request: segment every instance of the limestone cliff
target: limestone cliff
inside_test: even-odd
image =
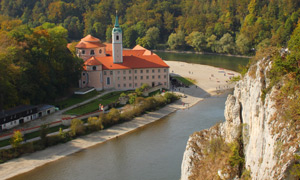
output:
[[[228,96],[224,113],[226,121],[207,130],[197,132],[190,136],[183,159],[181,173],[181,180],[194,179],[255,179],[259,180],[276,179],[294,179],[290,174],[290,170],[291,166],[294,162],[294,155],[299,149],[299,141],[300,137],[298,124],[291,132],[291,123],[281,122],[278,113],[278,107],[276,99],[279,90],[283,82],[277,84],[262,98],[262,90],[266,88],[271,81],[266,76],[273,62],[268,59],[264,59],[252,65],[247,74],[235,86],[233,94]],[[236,158],[236,151],[234,150],[233,142],[237,142],[241,155]],[[222,153],[215,153],[214,149],[222,151]],[[216,137],[222,140],[216,142]],[[225,141],[223,145],[221,141]]]

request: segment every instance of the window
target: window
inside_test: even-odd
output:
[[[137,83],[135,83],[135,87],[137,87]]]
[[[131,74],[131,70],[129,70],[129,74]]]
[[[118,74],[120,74],[120,71],[117,71]]]
[[[116,39],[117,40],[119,40],[119,36],[117,34]]]
[[[158,69],[158,73],[160,73],[160,69]]]
[[[164,86],[165,85],[168,83],[164,82]]]
[[[110,71],[110,75],[113,75],[113,71]]]
[[[137,73],[137,70],[135,70],[135,73]]]
[[[85,84],[85,81],[83,81],[83,84]]]
[[[133,84],[129,83],[129,87],[132,87],[132,85]]]
[[[143,77],[143,76],[141,76],[140,78],[142,81]]]
[[[149,70],[147,68],[146,73],[149,73]]]
[[[164,72],[167,72],[167,69],[164,69]]]
[[[85,76],[85,73],[82,73],[83,76]]]
[[[99,54],[102,54],[102,49],[100,49],[99,52]]]
[[[110,77],[107,77],[107,81],[106,84],[109,85],[110,85]]]
[[[137,76],[135,76],[135,79],[137,79]]]
[[[95,54],[93,49],[92,51],[91,49],[90,54],[90,55],[94,55]]]
[[[81,54],[85,54],[85,50],[80,51],[83,53]]]
[[[158,75],[158,79],[160,79],[160,75]]]
[[[107,75],[106,71],[104,71],[104,75]]]
[[[131,76],[129,76],[129,80],[131,80]]]
[[[146,76],[146,79],[149,79],[149,76]]]
[[[126,87],[126,84],[122,85],[125,87]]]
[[[165,74],[164,76],[165,80],[167,76]]]
[[[91,68],[95,71],[97,69],[96,66],[94,66]]]
[[[120,84],[118,84],[119,89],[120,88]]]
[[[120,80],[120,77],[117,77],[118,80]]]
[[[155,79],[155,76],[152,76],[152,79]]]
[[[152,73],[156,72],[154,71],[156,70],[152,69]]]
[[[126,74],[126,70],[123,70],[123,74]]]
[[[142,86],[143,84],[144,83],[139,84]]]
[[[143,73],[143,70],[140,70],[140,73]]]
[[[124,75],[123,80],[126,80],[126,77]]]

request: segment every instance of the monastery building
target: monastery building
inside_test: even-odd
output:
[[[81,74],[81,78],[79,82],[80,88],[89,87],[93,87],[97,90],[114,89],[123,90],[139,88],[142,84],[147,83],[150,87],[159,86],[169,89],[169,66],[156,54],[138,45],[131,49],[123,49],[122,40],[122,31],[118,22],[118,16],[116,16],[115,24],[112,33],[112,44],[103,44],[98,38],[88,35],[82,39],[76,46],[77,56],[84,60],[84,70]]]

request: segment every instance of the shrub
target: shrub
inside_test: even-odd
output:
[[[88,124],[95,127],[95,130],[103,129],[103,125],[101,119],[102,118],[97,117],[99,118],[95,117],[89,117],[88,120]]]
[[[107,115],[107,120],[108,118],[111,122],[112,120],[112,123],[117,123],[118,122],[120,118],[120,114],[119,110],[118,110],[114,108],[113,107]]]
[[[73,119],[71,122],[70,130],[71,129],[70,135],[74,136],[78,135],[83,134],[85,130],[85,125],[84,127],[83,121],[82,121],[79,119]]]
[[[22,140],[23,142],[23,137],[22,133],[18,130],[14,131],[14,132],[10,142],[13,148],[17,148],[20,147]]]
[[[177,97],[174,93],[166,92],[164,95],[165,100],[166,98],[167,103],[169,103],[173,102],[178,99],[178,95]]]

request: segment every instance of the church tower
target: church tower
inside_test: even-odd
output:
[[[123,63],[123,55],[122,38],[122,31],[119,25],[118,19],[118,15],[116,14],[115,24],[113,29],[112,32],[112,49],[113,49],[112,53],[113,57],[113,63]]]

